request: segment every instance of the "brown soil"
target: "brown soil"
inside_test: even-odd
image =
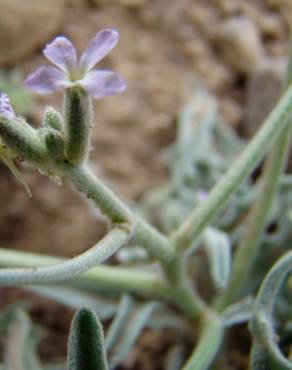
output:
[[[248,95],[247,85],[255,69],[260,68],[263,59],[282,58],[286,55],[288,21],[292,15],[290,0],[243,1],[239,0],[143,0],[92,1],[88,3],[81,1],[67,1],[63,16],[63,23],[55,33],[68,35],[81,51],[87,41],[102,27],[113,26],[120,30],[121,40],[119,45],[103,63],[106,67],[111,67],[123,75],[128,83],[127,92],[119,96],[95,102],[95,123],[91,159],[96,171],[125,201],[134,202],[148,189],[164,181],[167,177],[167,173],[159,152],[174,140],[177,114],[180,108],[191,96],[190,77],[196,74],[219,99],[221,112],[225,120],[232,125],[240,128],[244,126]],[[34,194],[31,200],[2,164],[0,170],[1,181],[0,186],[1,207],[0,220],[0,238],[1,246],[58,255],[71,256],[86,249],[98,239],[105,229],[104,223],[99,220],[85,201],[67,184],[58,186],[47,178],[26,169],[22,171]],[[32,314],[35,321],[45,325],[49,334],[41,348],[42,358],[49,360],[62,360],[65,355],[65,342],[72,313],[68,311],[64,315],[64,308],[34,296]],[[230,39],[230,20],[237,20],[243,17],[247,22],[246,39]],[[33,54],[20,62],[24,73],[32,72],[37,65],[46,62],[37,48]],[[59,97],[55,95],[44,98],[36,97],[37,111],[34,117],[35,122],[39,122],[45,105],[51,104],[61,109]],[[6,303],[17,298],[28,297],[16,289],[1,290]],[[251,52],[245,54],[245,47]],[[245,61],[237,64],[237,60]]]

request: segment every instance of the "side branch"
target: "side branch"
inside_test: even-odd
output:
[[[100,241],[94,246],[82,254],[64,262],[62,262],[52,266],[27,268],[1,269],[0,272],[0,286],[17,286],[35,284],[53,283],[70,279],[92,268],[105,260],[111,256],[129,240],[130,232],[125,228],[115,227]]]
[[[228,201],[230,197],[236,190],[240,184],[252,171],[263,157],[271,145],[278,137],[288,124],[291,116],[292,108],[292,85],[283,96],[275,108],[264,123],[262,127],[238,159],[222,179],[211,192],[205,203],[197,207],[180,227],[171,235],[176,243],[178,249],[183,250],[192,246],[197,240],[206,226],[212,222],[222,208]]]
[[[98,180],[91,172],[88,168],[82,167],[75,167],[68,164],[61,164],[59,173],[71,181],[79,191],[85,194],[88,198],[92,199],[100,210],[104,214],[114,223],[129,222],[133,223],[133,238],[153,256],[163,263],[168,263],[174,256],[174,248],[169,239],[145,221],[135,214],[115,196],[115,194]]]
[[[171,294],[168,286],[161,277],[153,273],[129,269],[116,266],[99,265],[73,278],[70,283],[76,286],[80,286],[94,290],[99,289],[118,294],[123,293],[131,293],[146,298],[154,298],[168,300]],[[8,249],[0,248],[0,265],[4,267],[8,267],[12,268],[16,267],[39,268],[50,266],[67,262],[68,260],[64,258]]]

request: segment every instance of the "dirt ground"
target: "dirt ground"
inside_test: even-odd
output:
[[[59,11],[51,28],[25,50],[15,50],[13,57],[4,55],[7,50],[0,44],[0,52],[5,58],[0,63],[1,68],[20,67],[25,74],[31,72],[41,63],[47,63],[41,53],[42,46],[58,34],[64,34],[72,40],[80,52],[95,33],[103,27],[114,27],[119,30],[121,38],[119,45],[103,62],[102,66],[111,67],[127,79],[128,89],[123,95],[94,102],[95,118],[94,137],[91,155],[92,164],[96,171],[122,198],[130,203],[137,201],[146,190],[159,184],[167,178],[167,172],[160,155],[161,149],[173,142],[175,135],[176,121],[179,110],[191,95],[191,81],[193,77],[199,78],[218,99],[223,119],[246,135],[251,135],[273,103],[279,93],[287,46],[289,19],[292,19],[291,0],[179,0],[108,0],[74,1],[66,0],[58,2]],[[47,178],[26,169],[21,169],[34,195],[31,200],[5,167],[0,165],[0,243],[3,247],[34,251],[42,253],[71,256],[86,249],[98,239],[105,229],[104,225],[84,200],[67,184],[58,186]],[[55,334],[62,332],[66,338],[71,312],[59,329],[54,326],[62,309],[55,305],[44,305],[36,298],[33,316],[48,327],[51,334],[47,340],[54,342]],[[61,110],[60,95],[35,97],[37,108],[33,118],[35,124],[41,120],[41,113],[46,105],[52,104]],[[19,45],[30,36],[16,30],[6,37],[12,37],[10,45]],[[43,358],[63,359],[65,355],[65,346],[58,346],[58,353],[46,353],[42,350]],[[39,17],[30,15],[31,27],[41,28]],[[17,295],[19,291],[5,290],[5,297]],[[16,24],[23,22],[22,12],[18,10]],[[4,14],[0,18],[0,28],[5,27]],[[42,7],[50,7],[50,2],[42,1]],[[14,0],[8,4],[13,7]],[[30,6],[28,0],[24,6]]]

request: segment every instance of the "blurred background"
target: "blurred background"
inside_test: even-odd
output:
[[[118,72],[127,80],[128,88],[122,95],[94,102],[95,116],[94,138],[91,155],[92,164],[96,171],[122,198],[130,203],[137,201],[147,190],[163,182],[167,177],[167,170],[160,155],[161,149],[172,143],[175,137],[176,121],[179,110],[188,100],[192,94],[191,83],[194,77],[200,80],[217,97],[223,119],[246,137],[252,136],[279,96],[284,73],[288,38],[288,24],[292,17],[292,0],[66,0],[0,0],[0,89],[11,96],[16,111],[24,115],[35,125],[39,125],[44,107],[50,105],[62,110],[62,96],[57,94],[43,97],[30,94],[22,85],[22,80],[40,64],[48,64],[41,52],[42,48],[57,35],[64,35],[70,38],[80,52],[97,31],[104,27],[116,27],[120,33],[120,43],[101,64]],[[0,164],[0,243],[2,247],[21,249],[65,256],[72,256],[94,244],[105,230],[105,226],[93,213],[86,202],[68,185],[59,186],[46,177],[21,167],[22,172],[32,191],[33,196],[30,200],[26,193],[4,165]],[[66,333],[69,320],[56,324],[56,318],[62,311],[61,307],[44,304],[40,298],[34,306],[34,314],[39,321],[45,321],[52,332]],[[1,294],[5,304],[24,294],[16,289],[2,289]],[[64,357],[65,343],[57,356]]]

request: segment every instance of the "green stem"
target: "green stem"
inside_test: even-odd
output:
[[[186,260],[186,256],[176,251],[176,256],[171,263],[164,266],[164,271],[173,297],[175,297],[175,302],[176,306],[180,307],[187,315],[191,319],[196,319],[202,316],[207,307],[206,303],[202,299],[199,295],[193,283],[189,279],[187,275]]]
[[[72,182],[80,192],[84,193],[88,198],[92,199],[100,210],[114,223],[127,222],[131,222],[133,225],[133,239],[143,247],[154,257],[163,263],[168,263],[174,257],[174,248],[166,236],[161,233],[134,213],[116,197],[116,195],[104,185],[92,174],[90,170],[84,167],[76,167],[62,163],[59,173],[64,176]]]
[[[246,148],[242,154],[223,178],[215,187],[208,196],[206,202],[196,208],[182,225],[172,234],[178,249],[183,250],[189,248],[197,241],[205,227],[211,223],[221,209],[228,201],[230,197],[236,190],[241,183],[252,171],[263,157],[271,145],[283,131],[287,127],[292,110],[292,85],[288,89],[256,135]]]
[[[261,238],[269,220],[269,215],[276,197],[282,174],[285,168],[289,152],[292,127],[290,123],[284,130],[273,146],[272,150],[266,161],[261,179],[260,190],[257,198],[251,209],[246,222],[244,235],[235,255],[231,274],[228,286],[222,296],[218,299],[216,304],[219,309],[223,309],[234,302],[240,295],[249,282],[248,276],[252,270],[255,261],[260,252],[261,243],[260,242]],[[287,72],[286,85],[287,89],[292,81],[292,37]]]
[[[24,268],[0,269],[0,285],[9,286],[17,286],[35,284],[40,284],[53,283],[70,279],[88,270],[107,259],[125,244],[128,240],[130,235],[129,230],[119,227],[115,227],[101,240],[97,244],[80,255],[63,262],[50,266],[42,267]]]
[[[221,320],[218,316],[213,313],[207,312],[204,318],[203,324],[202,333],[196,347],[194,351],[185,365],[182,370],[207,370],[212,363],[218,352],[224,336],[224,327]]]
[[[36,129],[29,125],[24,119],[20,118],[11,119],[6,117],[7,116],[0,115],[0,132],[1,140],[14,155],[20,158],[27,160],[32,166],[37,167],[42,166],[49,161],[50,163],[50,158],[48,158],[48,153],[45,145],[41,142],[40,137]]]
[[[135,214],[129,209],[105,186],[87,169],[82,167],[78,168],[66,165],[61,173],[73,183],[79,191],[85,193],[87,197],[93,200],[102,212],[108,216],[114,222],[124,222],[129,219],[133,226],[133,238],[153,256],[160,261],[165,272],[172,296],[177,298],[174,303],[192,319],[197,318],[203,311],[205,307],[204,303],[188,283],[182,273],[183,256],[175,254],[173,246],[168,238],[161,234],[149,224]]]
[[[267,224],[271,208],[276,196],[280,178],[286,161],[290,140],[291,127],[287,127],[281,135],[266,163],[261,186],[258,197],[251,210],[245,226],[245,233],[235,255],[231,274],[227,289],[219,299],[216,306],[221,310],[235,302],[249,282],[248,277],[253,267],[256,258],[259,254],[260,242],[263,232]]]
[[[141,271],[130,270],[125,268],[106,266],[101,265],[95,267],[90,270],[83,273],[76,277],[72,281],[73,284],[80,285],[92,289],[100,289],[114,293],[124,293],[128,292],[146,298],[158,298],[168,300],[171,294],[167,285],[160,277],[152,273]],[[7,267],[24,267],[28,268],[39,267],[54,265],[68,260],[64,258],[44,255],[0,248],[0,265]]]

